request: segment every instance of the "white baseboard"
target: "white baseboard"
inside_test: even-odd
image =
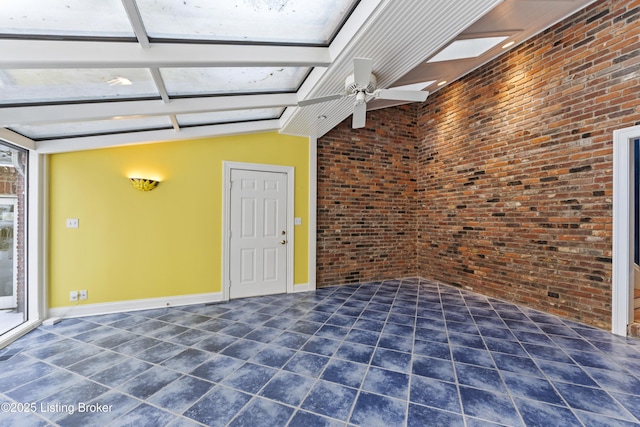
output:
[[[307,283],[305,284],[294,284],[294,286],[293,293],[304,292],[312,290],[316,290],[309,286],[311,285]]]
[[[68,318],[107,314],[122,312],[162,308],[172,306],[178,306],[218,302],[222,301],[222,292],[213,292],[215,293],[196,294],[155,298],[122,301],[106,303],[88,304],[50,308],[48,309],[48,318]]]

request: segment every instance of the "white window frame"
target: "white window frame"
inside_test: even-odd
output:
[[[46,231],[47,217],[45,204],[46,200],[46,182],[48,159],[45,155],[38,154],[33,147],[7,140],[7,142],[28,150],[27,196],[26,241],[26,303],[27,317],[25,322],[0,336],[0,350],[15,340],[41,325],[43,320],[46,316],[46,286],[45,281],[46,255],[45,251],[46,245]]]

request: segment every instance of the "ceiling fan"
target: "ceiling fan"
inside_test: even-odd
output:
[[[372,72],[373,60],[365,58],[354,58],[354,72],[345,79],[345,89],[342,93],[304,100],[298,102],[298,106],[303,107],[324,102],[355,96],[352,124],[352,128],[356,129],[365,127],[366,121],[366,103],[368,99],[379,99],[394,100],[412,102],[424,102],[429,94],[427,91],[391,89],[376,89],[377,78]]]

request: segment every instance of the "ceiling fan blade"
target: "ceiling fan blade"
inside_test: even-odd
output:
[[[298,102],[298,106],[302,107],[319,103],[326,102],[343,98],[346,95],[342,94],[336,94],[332,95],[321,97],[304,100]]]
[[[352,120],[352,129],[356,129],[365,127],[366,123],[366,103],[355,104]]]
[[[424,91],[413,91],[403,90],[385,89],[381,89],[375,92],[377,93],[373,96],[377,99],[382,99],[403,101],[416,102],[424,102],[427,98],[430,92]]]
[[[354,81],[356,85],[364,87],[368,86],[372,70],[373,61],[371,59],[363,58],[354,58]]]

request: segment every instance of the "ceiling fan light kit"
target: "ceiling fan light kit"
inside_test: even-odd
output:
[[[372,72],[373,60],[366,58],[354,58],[354,72],[345,78],[345,89],[342,93],[309,99],[298,102],[298,107],[303,107],[320,103],[341,99],[348,97],[354,97],[354,109],[352,121],[352,128],[356,129],[365,127],[366,123],[366,102],[371,99],[381,99],[411,102],[424,102],[428,96],[430,92],[417,90],[377,89],[377,78]]]

